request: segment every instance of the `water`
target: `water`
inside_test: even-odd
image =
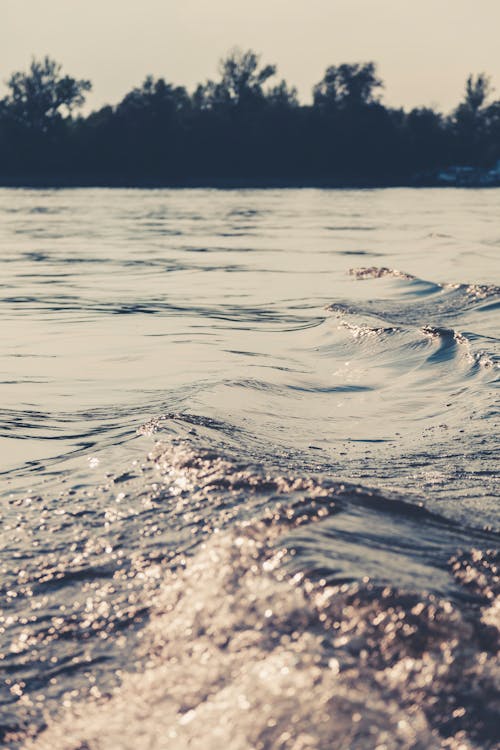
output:
[[[493,748],[498,740],[498,418],[500,271],[499,190],[272,191],[156,190],[1,190],[0,195],[0,309],[2,324],[0,432],[2,609],[0,616],[0,732],[5,747],[68,748],[263,748]]]

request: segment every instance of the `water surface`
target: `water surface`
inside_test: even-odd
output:
[[[0,694],[5,742],[14,747],[27,729],[36,735],[48,716],[58,716],[37,747],[136,747],[142,729],[138,691],[157,706],[145,728],[152,747],[244,747],[324,748],[339,730],[338,747],[460,747],[494,746],[493,687],[495,552],[498,546],[498,427],[500,235],[498,190],[402,190],[372,191],[284,190],[0,190],[0,312],[2,319],[0,439],[3,599],[0,636],[5,679]],[[121,735],[120,715],[131,716],[129,746]],[[204,611],[204,626],[180,628]],[[109,703],[102,697],[121,684]]]

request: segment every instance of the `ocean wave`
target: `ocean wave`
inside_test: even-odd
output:
[[[154,455],[162,473],[182,470],[207,498],[220,491],[279,494],[280,502],[229,530],[213,534],[190,557],[181,559],[175,569],[164,573],[139,647],[147,668],[124,675],[120,686],[111,695],[76,703],[65,715],[49,720],[47,730],[24,747],[40,750],[109,750],[117,748],[226,748],[233,750],[280,748],[284,750],[340,748],[494,748],[497,739],[498,623],[498,559],[494,552],[478,548],[452,554],[447,564],[449,578],[455,580],[458,593],[452,598],[381,584],[366,577],[356,581],[335,583],[304,570],[292,539],[295,532],[321,525],[341,512],[347,498],[356,496],[345,487],[324,486],[313,479],[274,477],[232,465],[228,459],[182,447],[158,446]],[[403,506],[388,499],[389,507],[401,513]]]
[[[384,267],[377,267],[373,266],[371,267],[367,267],[353,268],[349,269],[349,274],[360,280],[388,277],[396,278],[406,280],[415,280],[416,278],[414,275],[395,269]]]
[[[363,341],[367,339],[382,340],[395,334],[395,358],[397,354],[397,339],[406,346],[408,335],[423,336],[440,343],[441,354],[431,356],[433,361],[440,359],[445,351],[456,347],[457,353],[477,368],[496,369],[498,361],[498,338],[479,335],[458,329],[461,319],[468,313],[484,310],[484,302],[493,299],[500,294],[500,289],[497,285],[459,284],[435,284],[418,279],[410,274],[383,267],[350,269],[350,274],[362,279],[376,279],[388,276],[416,282],[427,287],[423,298],[420,293],[403,300],[383,297],[358,303],[350,301],[336,301],[326,306],[325,310],[337,318],[341,327],[351,333],[353,339]],[[485,349],[489,344],[491,351]]]

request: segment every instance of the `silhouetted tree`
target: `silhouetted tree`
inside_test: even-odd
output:
[[[323,78],[313,89],[313,106],[311,114],[311,133],[316,145],[313,160],[317,165],[316,169],[326,177],[332,174],[343,180],[369,175],[382,160],[387,160],[387,153],[382,156],[382,149],[386,147],[386,134],[392,130],[391,120],[386,111],[377,101],[377,89],[383,85],[377,74],[375,64],[371,62],[356,64],[344,64],[328,67]]]
[[[182,149],[180,134],[184,124],[184,120],[191,106],[190,99],[184,87],[178,87],[166,82],[163,78],[155,79],[150,76],[145,79],[141,87],[133,89],[119,104],[115,113],[115,125],[123,152],[122,163],[135,173],[142,173],[153,176],[164,174],[172,175],[177,172]]]
[[[496,163],[500,158],[500,101],[494,101],[484,109],[483,115],[484,161],[488,164]]]
[[[375,63],[370,62],[361,64],[343,64],[339,66],[332,66],[328,67],[322,80],[313,87],[313,98],[315,106],[331,108],[354,106],[358,107],[371,104],[376,101],[376,89],[383,87],[383,82],[377,75]]]
[[[189,97],[184,87],[176,87],[166,82],[163,78],[155,79],[149,75],[140,87],[134,89],[124,97],[117,107],[116,111],[119,116],[145,119],[149,121],[154,120],[163,123],[169,122],[189,106]]]
[[[405,120],[404,124],[406,143],[406,164],[409,171],[427,172],[447,163],[450,159],[452,145],[446,127],[446,121],[441,114],[430,108],[415,108],[410,111]]]
[[[491,80],[486,74],[482,73],[475,77],[471,75],[467,78],[465,100],[462,106],[466,108],[472,113],[477,114],[484,105],[492,92]]]
[[[184,88],[150,76],[124,96],[116,106],[105,106],[85,117],[75,116],[91,86],[89,81],[63,75],[60,65],[51,59],[33,60],[28,71],[14,73],[8,81],[7,95],[0,102],[0,179],[30,182],[31,178],[115,184],[169,184],[200,178],[208,182],[220,178],[254,179],[257,185],[262,178],[289,178],[298,182],[321,179],[338,184],[386,184],[407,183],[418,173],[422,182],[449,164],[489,165],[500,158],[500,101],[491,101],[492,88],[488,76],[481,74],[467,78],[463,100],[448,118],[428,107],[406,111],[388,108],[380,102],[379,93],[383,85],[373,62],[331,65],[313,91],[313,105],[300,105],[295,88],[276,78],[276,65],[264,65],[255,51],[234,49],[219,64],[219,77],[197,87],[191,96]]]
[[[466,82],[464,99],[455,110],[452,120],[457,138],[457,152],[466,162],[477,163],[483,162],[485,155],[484,150],[485,144],[484,133],[486,125],[486,103],[492,91],[490,79],[486,74],[481,73],[476,76],[469,75]]]
[[[251,50],[243,51],[238,48],[234,48],[227,57],[222,59],[219,64],[220,79],[216,81],[209,80],[204,84],[197,87],[193,99],[196,105],[201,108],[212,108],[229,105],[234,107],[247,105],[254,106],[258,103],[264,101],[266,94],[264,86],[276,73],[276,65],[260,66],[260,56]],[[284,81],[280,84],[282,93],[286,92],[292,99],[296,94],[293,89],[288,89]]]
[[[69,116],[77,108],[83,105],[85,98],[85,93],[91,90],[91,84],[89,80],[75,78],[62,74],[62,66],[47,56],[41,60],[33,59],[28,72],[19,71],[12,74],[7,83],[8,93],[4,101],[4,110],[9,117],[22,127],[44,131],[48,130],[53,123],[65,116]]]
[[[283,163],[284,142],[290,142],[292,125],[292,118],[283,114],[298,108],[297,92],[283,81],[271,86],[271,80],[276,74],[276,65],[261,65],[260,56],[251,50],[243,51],[237,48],[219,62],[220,79],[198,86],[193,95],[193,107],[194,111],[191,154],[196,154],[196,161],[203,173],[220,176],[257,175],[267,174],[274,168],[269,152],[274,151],[274,163]]]
[[[65,171],[74,171],[76,167],[74,156],[78,151],[78,146],[74,138],[72,113],[83,104],[85,93],[91,89],[90,81],[77,79],[62,74],[61,66],[49,57],[39,60],[33,59],[27,72],[17,71],[7,80],[7,94],[0,105],[0,168],[2,172],[41,175],[50,171],[58,175]]]

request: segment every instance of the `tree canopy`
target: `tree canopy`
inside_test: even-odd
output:
[[[383,82],[378,76],[374,62],[366,62],[368,63],[344,64],[328,67],[322,80],[313,89],[314,104],[318,106],[326,106],[331,108],[346,107],[357,107],[370,105],[377,99],[376,89],[383,87]]]
[[[91,90],[91,81],[83,79],[76,79],[67,75],[62,75],[62,66],[47,56],[40,60],[33,59],[28,72],[19,71],[12,74],[7,82],[8,93],[3,102],[4,110],[22,126],[42,130],[47,130],[51,124],[65,116],[70,116],[74,110],[82,106],[85,100],[85,93]]]
[[[63,73],[61,65],[49,57],[33,59],[28,70],[13,73],[7,81],[7,93],[0,103],[0,181],[46,180],[95,184],[181,184],[185,181],[224,179],[289,179],[299,184],[320,179],[339,184],[405,184],[416,179],[427,179],[448,164],[490,165],[500,158],[500,101],[495,101],[490,79],[484,72],[467,77],[463,98],[449,116],[430,108],[416,108],[410,111],[384,106],[381,97],[383,82],[373,61],[330,65],[312,90],[312,104],[300,104],[296,89],[278,76],[276,65],[265,62],[252,50],[234,49],[220,61],[217,78],[198,85],[192,92],[165,79],[149,76],[117,102],[83,116],[79,112],[92,83]]]
[[[297,103],[296,89],[288,87],[284,80],[273,86],[267,86],[268,82],[275,77],[277,69],[273,64],[261,65],[260,56],[251,50],[243,51],[236,47],[224,58],[219,63],[219,79],[215,81],[209,80],[204,84],[200,84],[195,91],[193,98],[197,106],[202,109],[233,108],[255,108],[261,106],[267,101]]]

